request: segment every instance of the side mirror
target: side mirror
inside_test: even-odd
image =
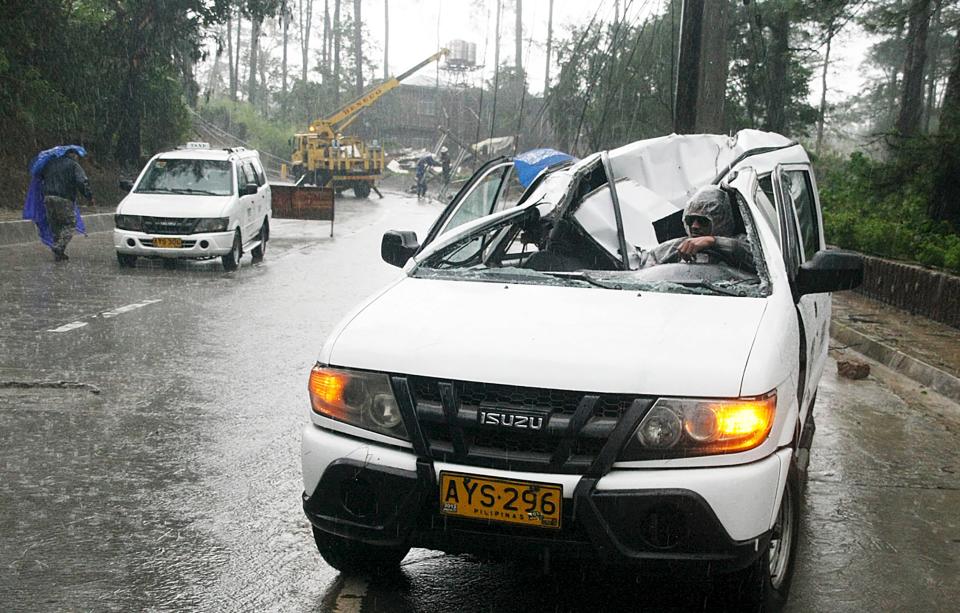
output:
[[[864,275],[864,268],[863,261],[859,254],[840,250],[822,250],[815,253],[813,257],[799,268],[795,282],[797,296],[819,293],[847,290],[855,288],[862,284]]]
[[[133,181],[126,179],[121,179],[118,184],[118,188],[126,192],[130,192],[133,187]]]
[[[258,191],[259,187],[255,184],[245,184],[240,190],[240,196],[255,195]]]
[[[381,244],[381,256],[384,261],[394,266],[402,267],[406,264],[407,260],[411,257],[419,250],[420,246],[415,232],[409,231],[400,231],[392,230],[384,233]]]

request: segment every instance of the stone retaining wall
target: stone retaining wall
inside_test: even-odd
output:
[[[960,277],[928,269],[915,265],[864,255],[864,283],[857,291],[871,298],[955,327],[960,328]]]

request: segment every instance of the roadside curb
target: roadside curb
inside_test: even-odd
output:
[[[38,240],[36,228],[31,220],[17,220],[0,222],[0,246],[32,242]],[[88,233],[94,233],[108,231],[113,229],[113,213],[99,213],[82,215]]]
[[[830,335],[836,341],[920,383],[956,402],[960,402],[960,378],[910,356],[849,326],[834,320],[830,327]]]

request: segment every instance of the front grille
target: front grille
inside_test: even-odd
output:
[[[192,234],[199,220],[198,218],[173,218],[142,216],[142,228],[145,233],[164,235],[173,235]]]
[[[395,378],[395,382],[409,389],[414,413],[430,457],[439,460],[497,468],[545,472],[586,473],[597,461],[602,449],[638,401],[645,407],[652,405],[652,399],[620,394],[600,394],[448,380],[411,376]],[[478,416],[481,408],[512,414],[540,416],[546,423],[540,430],[530,430],[480,424]],[[640,409],[629,414],[632,424],[623,424],[620,429],[633,429],[640,413]]]

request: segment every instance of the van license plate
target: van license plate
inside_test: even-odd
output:
[[[446,472],[440,472],[440,505],[441,513],[454,516],[553,529],[559,529],[561,525],[562,487],[558,485]]]
[[[182,248],[182,238],[155,238],[153,242],[154,247],[159,248]]]

